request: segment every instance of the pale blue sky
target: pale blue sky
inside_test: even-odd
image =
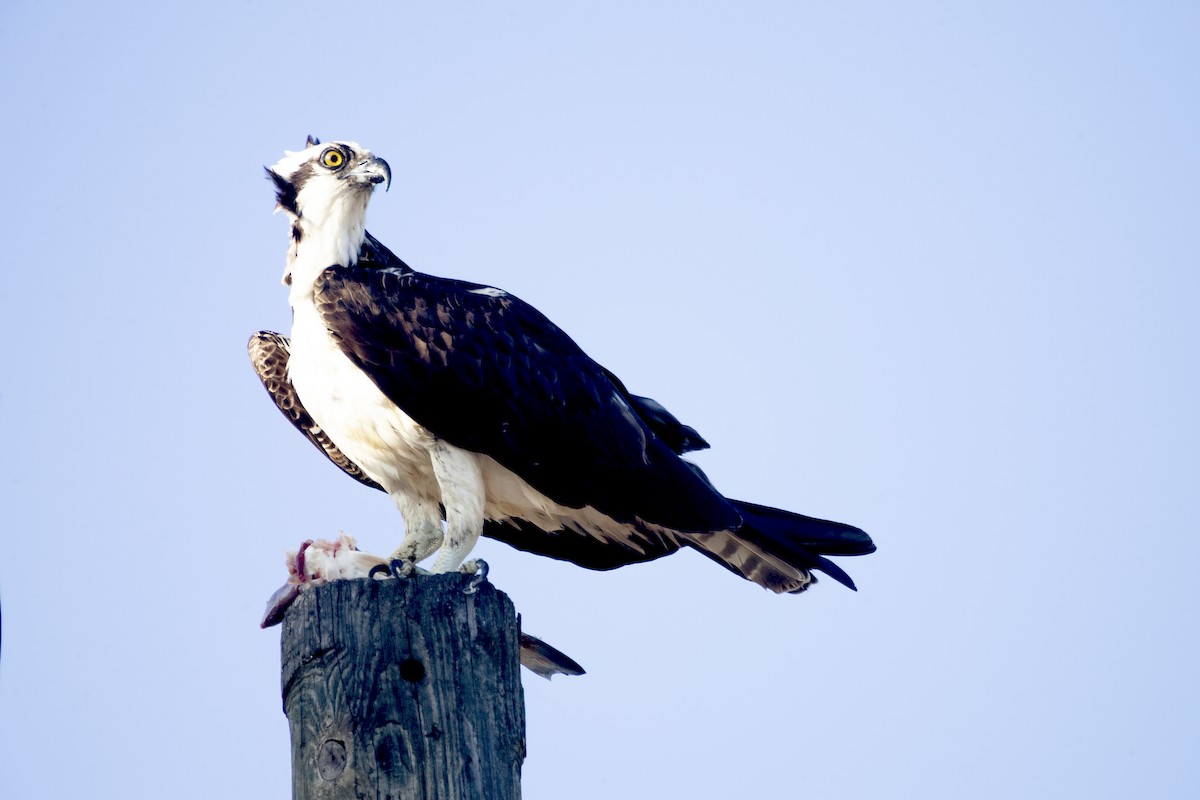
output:
[[[0,410],[6,423],[0,511],[0,798],[288,797],[289,740],[278,687],[278,631],[257,629],[263,602],[284,576],[281,553],[304,538],[348,531],[369,551],[390,552],[402,530],[390,501],[337,473],[273,409],[242,350],[251,331],[290,325],[281,276],[287,233],[261,169],[308,135],[356,140],[390,161],[396,179],[371,205],[369,228],[417,269],[502,286],[538,306],[637,392],[657,398],[714,444],[696,459],[726,494],[862,525],[880,544],[876,556],[842,561],[862,589],[856,595],[827,580],[803,597],[775,597],[690,554],[613,573],[593,573],[487,542],[479,550],[534,631],[587,666],[585,679],[527,680],[526,799],[793,796],[856,798],[1194,797],[1200,790],[1195,498],[1200,468],[1197,371],[1200,198],[1200,10],[1194,3],[609,3],[207,3],[201,6],[8,2],[0,13],[0,100],[8,140],[1,206],[5,310],[0,317]]]

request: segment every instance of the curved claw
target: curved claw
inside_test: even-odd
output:
[[[473,573],[473,576],[467,587],[463,591],[463,593],[469,595],[476,593],[480,585],[486,581],[489,569],[487,562],[480,558],[463,565],[463,571]]]
[[[409,560],[403,559],[394,559],[389,562],[389,570],[392,576],[398,579],[409,578],[415,573],[416,569],[415,563]]]
[[[367,577],[373,579],[380,575],[387,577],[391,575],[391,568],[390,564],[378,564],[370,569]]]

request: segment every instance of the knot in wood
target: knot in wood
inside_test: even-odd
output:
[[[343,741],[335,739],[328,739],[323,743],[317,757],[317,767],[318,773],[323,780],[333,782],[344,771],[347,761],[347,754],[346,747]]]

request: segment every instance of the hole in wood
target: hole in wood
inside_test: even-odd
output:
[[[424,679],[426,673],[424,665],[418,660],[409,658],[400,664],[400,674],[401,678],[407,681],[415,683]]]

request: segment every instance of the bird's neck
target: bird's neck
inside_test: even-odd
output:
[[[314,282],[325,269],[335,265],[350,266],[356,264],[365,236],[365,213],[370,194],[365,192],[336,198],[333,202],[304,207],[300,215],[292,218],[291,238],[284,281],[290,284],[290,300],[293,308],[300,302],[311,301]]]

